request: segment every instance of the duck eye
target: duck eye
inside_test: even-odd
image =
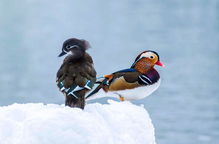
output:
[[[152,59],[155,57],[151,56],[149,57]]]
[[[70,49],[70,45],[68,45],[67,44],[66,49]]]

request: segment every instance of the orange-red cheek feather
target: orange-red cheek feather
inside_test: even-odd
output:
[[[148,58],[143,58],[137,62],[134,67],[136,70],[143,74],[147,73],[152,67],[153,69],[154,64],[153,63],[154,61]]]

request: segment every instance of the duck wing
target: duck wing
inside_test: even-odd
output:
[[[61,90],[62,90],[62,86],[59,85],[63,85],[64,88],[67,89],[73,86],[78,86],[82,88],[85,87],[83,88],[91,89],[93,86],[96,80],[96,72],[93,66],[93,63],[92,63],[88,61],[84,61],[74,62],[68,61],[68,58],[71,58],[67,56],[57,73],[57,84],[60,89]]]
[[[114,85],[118,83],[120,79],[124,79],[127,83],[134,83],[138,82],[138,76],[141,75],[139,72],[134,69],[130,68],[131,69],[124,69],[113,73],[109,75],[106,75],[97,80],[98,86],[85,98],[87,98],[95,94],[101,89],[102,89],[107,92],[112,84],[113,85]]]

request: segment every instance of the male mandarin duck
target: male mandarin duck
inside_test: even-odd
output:
[[[63,63],[57,73],[57,80],[56,78],[57,85],[60,91],[64,93],[65,97],[65,105],[68,106],[73,107],[77,107],[83,109],[85,105],[85,94],[92,89],[93,86],[96,81],[96,72],[93,66],[93,61],[91,57],[86,51],[90,46],[88,42],[87,41],[74,38],[72,38],[67,40],[63,43],[61,55],[60,53],[59,57],[60,57],[68,53],[68,51],[72,53],[67,56],[66,56],[63,62]]]
[[[115,95],[111,97],[118,97],[121,101],[128,100],[132,100],[141,99],[149,95],[153,92],[159,87],[160,83],[160,77],[158,72],[154,69],[154,65],[156,65],[164,67],[164,64],[161,63],[160,60],[158,53],[154,51],[149,50],[143,52],[138,55],[131,67],[131,68],[118,71],[108,75],[103,76],[103,78],[95,83],[99,83],[95,90],[94,90],[85,98],[90,99],[92,99],[92,95],[96,94],[100,89],[102,89],[106,92],[111,94],[110,95],[114,94]]]

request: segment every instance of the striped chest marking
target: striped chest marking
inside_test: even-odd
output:
[[[145,75],[140,75],[139,77],[139,81],[138,79],[139,83],[146,85],[152,84],[153,83],[151,79]]]
[[[145,74],[140,75],[138,78],[138,83],[142,85],[151,85],[157,82],[160,78],[159,73],[154,69],[151,70]]]

